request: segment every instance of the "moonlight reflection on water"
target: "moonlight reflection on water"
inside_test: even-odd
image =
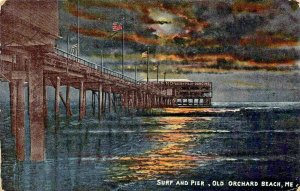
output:
[[[49,121],[46,136],[46,160],[41,163],[33,163],[28,160],[24,162],[16,162],[14,154],[14,138],[10,135],[9,118],[3,117],[5,125],[1,124],[0,133],[2,141],[2,177],[4,190],[99,190],[103,189],[112,190],[142,190],[146,189],[165,190],[166,187],[157,185],[157,180],[201,180],[207,183],[213,180],[261,180],[292,181],[297,182],[299,162],[299,129],[300,123],[299,112],[300,104],[271,104],[263,106],[254,105],[243,107],[237,105],[228,107],[222,107],[204,110],[218,116],[201,117],[197,110],[167,109],[173,116],[158,116],[123,118],[119,121],[104,121],[99,125],[98,120],[86,120],[81,123],[61,119],[60,123]],[[178,112],[188,113],[197,112],[195,116],[176,116]],[[170,186],[171,190],[182,190],[182,187]],[[185,190],[194,190],[194,186],[185,186]]]

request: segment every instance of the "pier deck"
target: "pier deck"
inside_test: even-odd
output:
[[[35,0],[20,1],[16,0],[7,0],[1,8],[0,19],[1,34],[0,74],[0,80],[9,81],[11,124],[12,133],[16,138],[16,155],[18,160],[23,161],[25,157],[25,104],[24,87],[28,88],[29,119],[31,143],[31,159],[35,161],[45,160],[45,121],[48,116],[48,101],[47,86],[55,87],[55,94],[54,103],[56,116],[60,116],[60,101],[65,106],[68,116],[72,116],[70,89],[74,88],[79,90],[79,120],[83,119],[86,115],[87,100],[86,91],[92,91],[92,101],[93,111],[101,121],[105,112],[111,113],[116,111],[118,104],[123,111],[153,108],[178,107],[211,107],[212,89],[212,84],[208,82],[162,82],[158,83],[139,81],[115,71],[103,67],[62,50],[56,48],[56,41],[59,37],[58,12],[58,4],[56,0],[39,1]],[[62,96],[62,86],[66,87],[66,97]]]

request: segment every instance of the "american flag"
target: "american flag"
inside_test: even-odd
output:
[[[148,56],[148,51],[146,51],[142,53],[142,58],[147,58]]]
[[[117,23],[119,22],[114,22],[112,26],[112,28],[114,32],[122,30],[123,28],[122,24]]]

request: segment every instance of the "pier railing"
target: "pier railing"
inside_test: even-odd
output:
[[[110,69],[94,63],[85,59],[78,57],[63,50],[56,48],[55,49],[55,50],[57,54],[66,58],[74,61],[79,62],[79,63],[94,69],[104,74],[110,75],[114,77],[122,79],[125,81],[135,84],[139,84],[143,83],[142,81],[138,80],[136,80],[128,76]]]
[[[115,71],[92,62],[82,58],[76,56],[61,49],[57,48],[55,48],[55,53],[63,57],[79,63],[89,67],[98,71],[103,74],[109,75],[123,80],[123,81],[128,82],[137,86],[138,84],[141,89],[142,89],[158,95],[162,95],[162,93],[158,87],[154,84],[152,83],[148,83],[140,79],[138,80],[132,78],[119,72]]]

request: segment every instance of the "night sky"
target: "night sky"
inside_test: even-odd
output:
[[[145,60],[141,55],[149,46],[150,54],[150,78],[156,78],[157,63],[159,63],[159,77],[162,78],[163,72],[167,72],[167,78],[189,79],[195,81],[213,81],[215,89],[214,101],[300,101],[299,75],[300,67],[299,61],[300,13],[298,1],[278,0],[227,0],[201,1],[167,0],[147,1],[79,0],[79,12],[77,12],[77,0],[60,1],[60,34],[62,38],[58,41],[59,47],[66,49],[67,34],[70,38],[70,46],[77,43],[77,16],[79,16],[80,46],[80,55],[97,63],[100,63],[101,51],[103,52],[105,66],[120,71],[121,61],[122,32],[112,32],[112,22],[124,23],[125,55],[125,65],[126,73],[133,76],[134,63],[136,64],[139,72],[139,78],[145,78]]]

